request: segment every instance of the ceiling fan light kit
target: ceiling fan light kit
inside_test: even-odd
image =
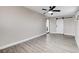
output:
[[[52,11],[48,11],[48,13],[54,13]]]
[[[42,14],[51,13],[49,14],[53,15],[53,12],[60,12],[60,10],[55,10],[56,6],[49,6],[49,9],[42,8],[42,10],[46,11],[48,12]]]

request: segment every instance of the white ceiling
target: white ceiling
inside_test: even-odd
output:
[[[51,16],[52,15],[48,13],[44,14],[48,17],[66,17],[70,17],[74,15],[78,9],[78,6],[58,6],[54,9],[58,9],[62,11],[58,12],[53,12],[53,15]],[[46,11],[41,10],[43,9],[41,8],[49,9],[49,6],[25,6],[25,7],[35,11],[42,14]]]

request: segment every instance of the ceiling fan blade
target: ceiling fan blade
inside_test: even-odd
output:
[[[60,10],[51,10],[54,12],[60,12]]]
[[[50,14],[53,15],[53,13]]]
[[[53,9],[57,6],[53,6],[52,9]]]
[[[53,10],[56,6],[51,6],[53,7],[48,7],[50,8],[49,11]]]
[[[48,7],[51,8],[51,6]]]
[[[48,9],[43,9],[45,8],[41,9],[46,11]]]

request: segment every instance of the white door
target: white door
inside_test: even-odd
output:
[[[56,22],[56,33],[63,34],[63,19],[57,19]]]

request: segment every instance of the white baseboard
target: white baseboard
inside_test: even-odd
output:
[[[75,36],[75,35],[64,33],[64,35]]]
[[[26,39],[16,42],[3,46],[0,47],[0,50],[13,46],[19,44],[27,41],[33,39],[41,36],[46,34],[48,33],[42,33],[44,34],[37,35]]]
[[[52,34],[60,34],[72,36],[76,36],[72,34],[62,33],[57,33],[53,32],[55,33],[49,33]]]
[[[64,34],[62,33],[58,33],[52,32],[54,33],[49,33],[52,34]]]

